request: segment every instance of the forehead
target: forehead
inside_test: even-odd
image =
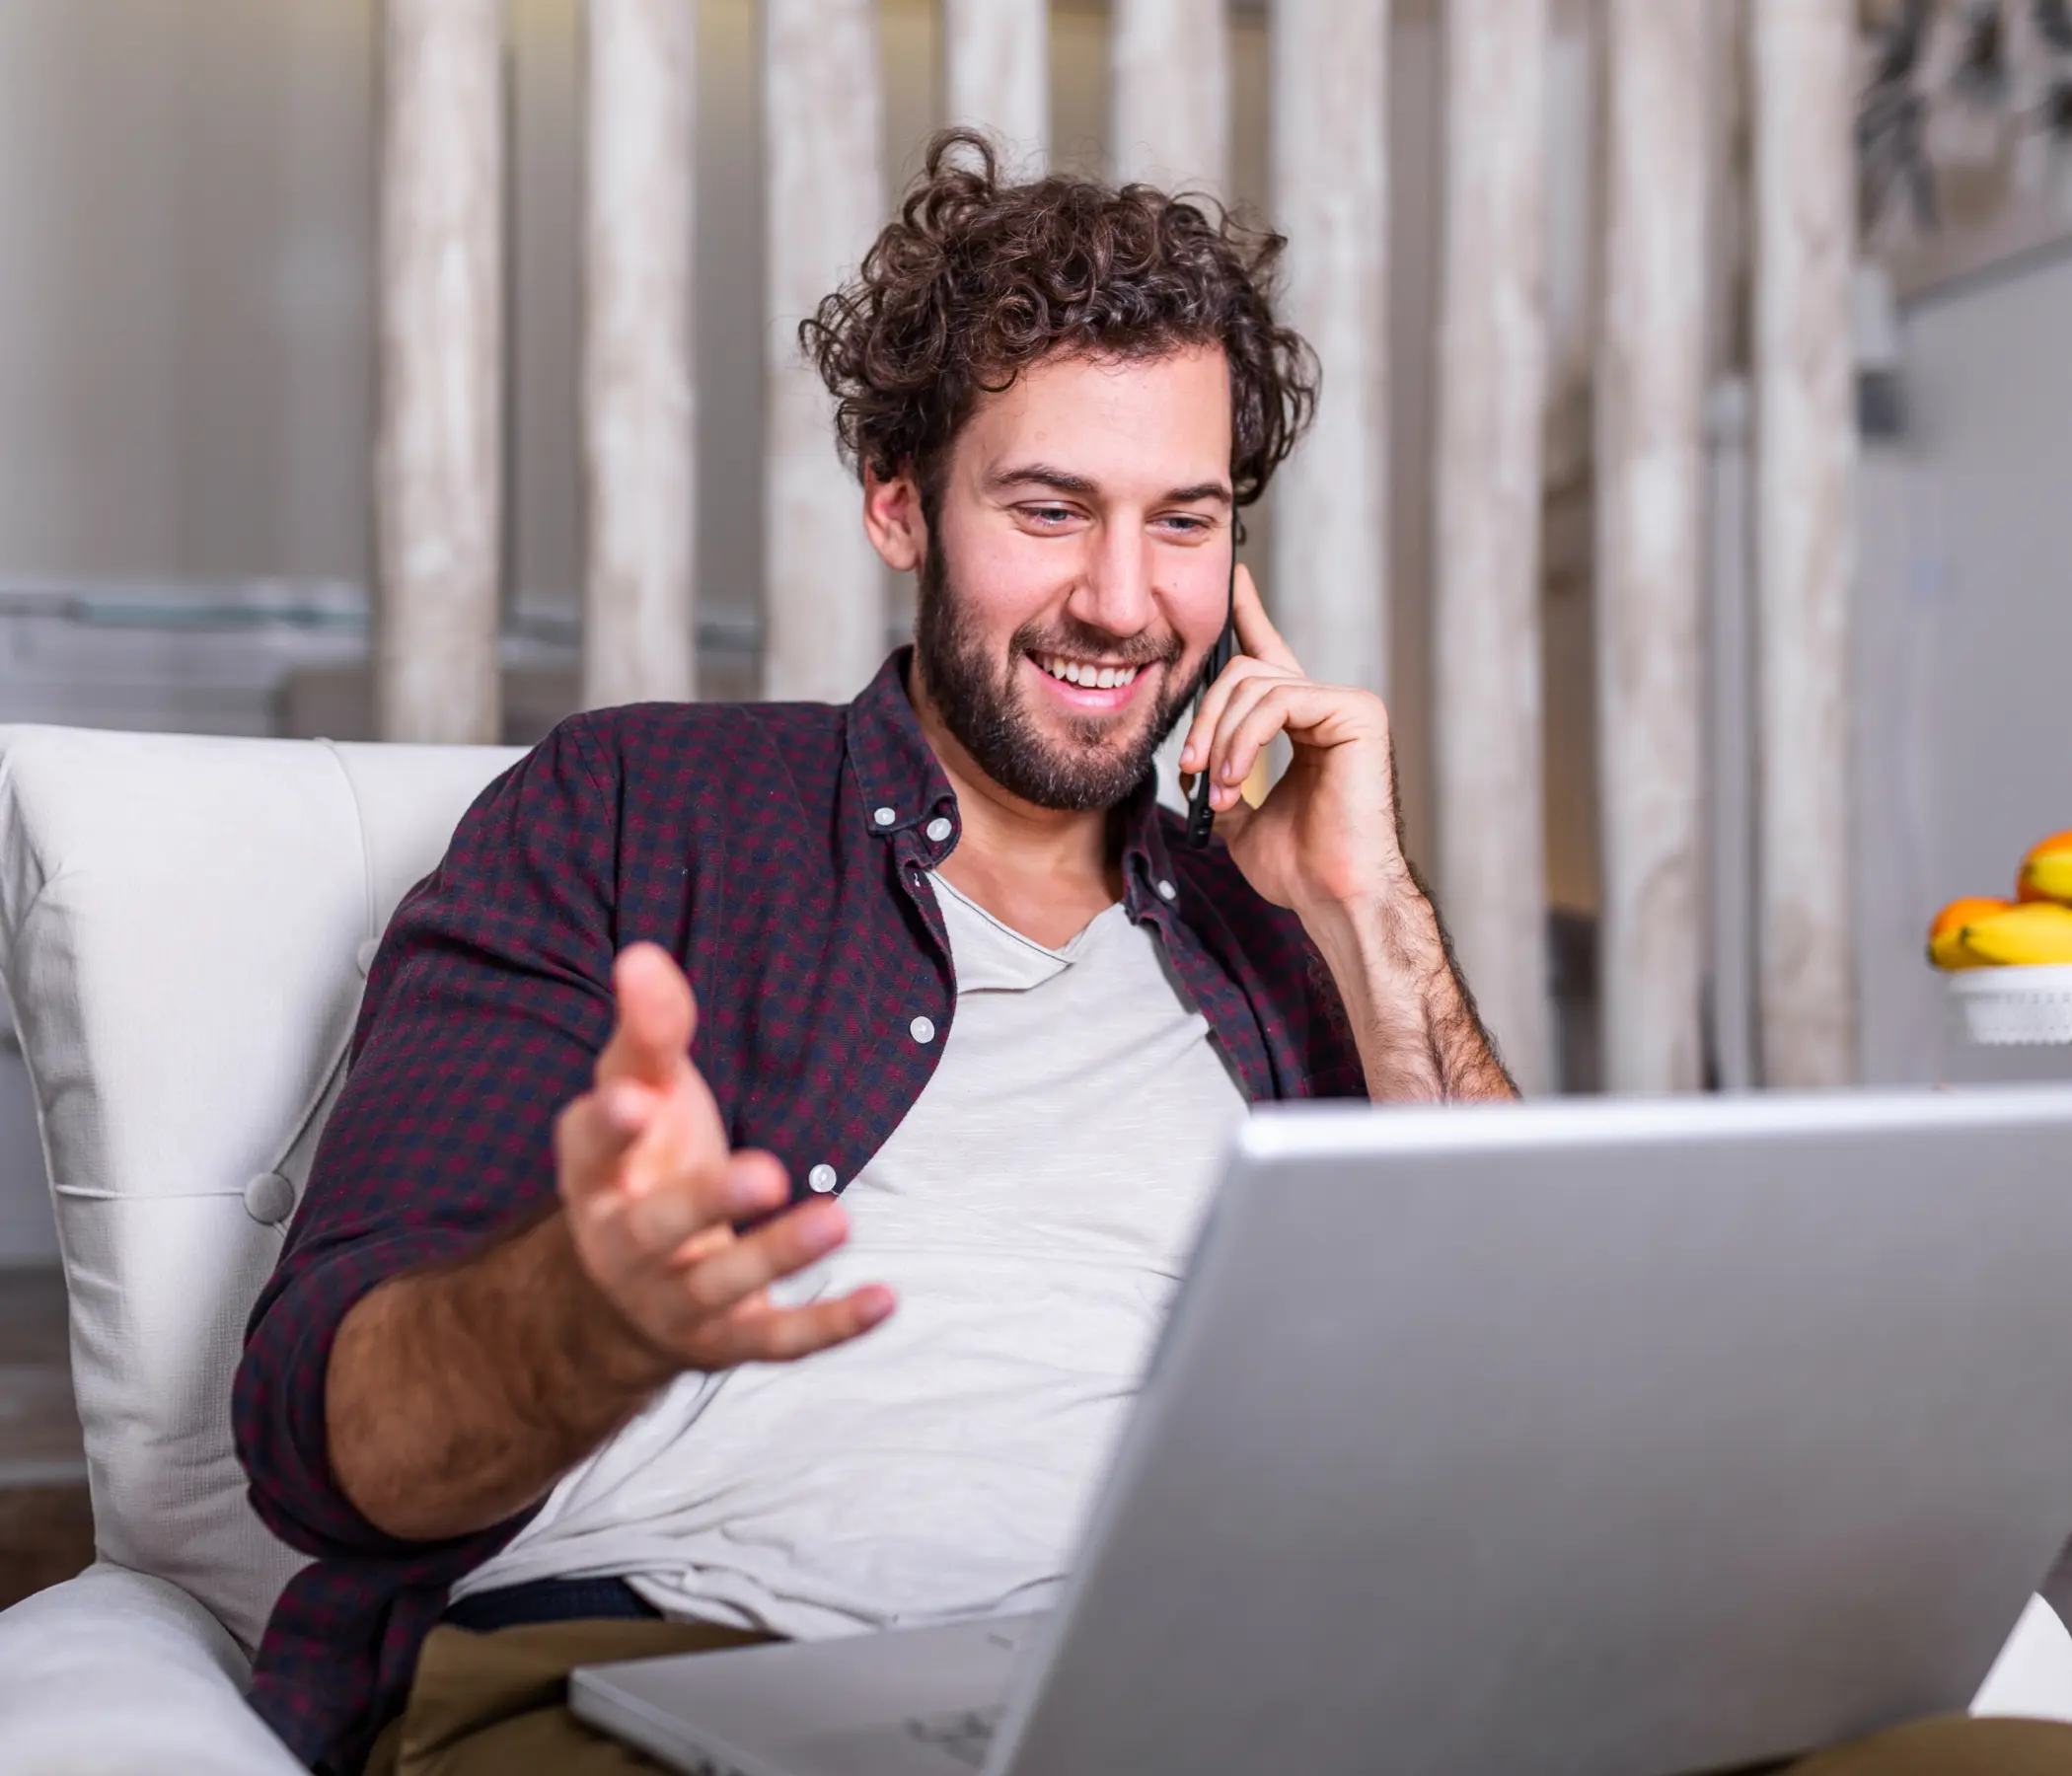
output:
[[[1225,481],[1230,471],[1231,415],[1228,370],[1222,348],[1213,344],[1180,346],[1152,357],[1122,359],[1057,354],[1025,370],[1005,391],[985,394],[956,441],[956,474],[983,477],[1031,459],[1082,476],[1113,492]]]

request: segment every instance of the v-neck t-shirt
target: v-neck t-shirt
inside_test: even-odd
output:
[[[939,1065],[908,1115],[842,1197],[852,1223],[849,1244],[777,1292],[788,1301],[883,1281],[899,1295],[898,1311],[862,1339],[795,1363],[683,1377],[563,1481],[520,1536],[459,1586],[456,1595],[540,1578],[619,1575],[665,1613],[810,1637],[1044,1606],[1062,1582],[1090,1497],[1133,1398],[1245,1101],[1202,1014],[1185,1000],[1153,933],[1111,905],[1061,949],[1047,948],[994,918],[935,873],[930,879],[953,951],[957,995]]]

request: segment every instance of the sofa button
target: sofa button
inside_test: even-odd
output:
[[[244,1201],[248,1213],[255,1221],[267,1225],[279,1225],[287,1221],[295,1206],[294,1190],[288,1179],[278,1172],[266,1172],[254,1177],[245,1188]]]

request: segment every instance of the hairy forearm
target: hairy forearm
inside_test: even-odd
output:
[[[1372,1100],[1444,1102],[1510,1099],[1518,1094],[1480,1019],[1431,901],[1406,865],[1400,878],[1368,903],[1304,915],[1304,925],[1331,974],[1346,1007]]]
[[[406,1540],[439,1540],[487,1527],[537,1501],[570,1468],[628,1420],[672,1373],[671,1366],[619,1316],[582,1269],[558,1211],[466,1263],[408,1274],[379,1287],[354,1305],[340,1326],[327,1370],[326,1417],[332,1470],[354,1507],[381,1530]]]

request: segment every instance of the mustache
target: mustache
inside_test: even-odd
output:
[[[1146,636],[1120,637],[1088,626],[1072,622],[1048,628],[1033,622],[1016,630],[1009,645],[1015,653],[1030,655],[1049,653],[1095,659],[1114,665],[1139,668],[1155,664],[1172,665],[1179,660],[1184,649],[1177,635],[1158,640]]]

